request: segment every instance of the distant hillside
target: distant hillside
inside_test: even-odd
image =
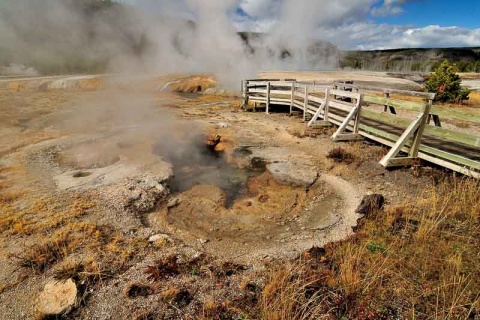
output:
[[[429,72],[433,70],[444,60],[448,60],[456,64],[461,72],[480,72],[480,47],[470,48],[420,48],[364,51],[344,51],[340,50],[332,44],[324,41],[315,41],[309,44],[318,50],[312,50],[313,55],[328,55],[329,61],[336,60],[337,64],[336,67],[343,69],[349,69],[398,72]],[[243,32],[239,34],[251,51],[255,51],[255,47],[260,43],[263,36],[261,33],[253,33]],[[290,57],[291,53],[286,48],[279,56],[284,59]],[[337,59],[330,59],[335,56]]]
[[[456,64],[461,72],[480,72],[480,47],[474,48],[443,48],[429,49],[425,48],[417,49],[402,49],[386,50],[364,51],[345,51],[339,61],[339,68],[346,68],[377,71],[410,72],[428,72],[435,69],[441,61],[448,60]]]

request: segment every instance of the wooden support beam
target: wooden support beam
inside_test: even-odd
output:
[[[356,94],[356,103],[354,107],[350,112],[338,129],[332,137],[332,140],[337,141],[341,141],[354,140],[358,139],[358,130],[360,122],[360,115],[362,100],[362,94]],[[352,120],[354,120],[353,130],[353,134],[349,134],[343,133],[347,128]]]
[[[417,116],[417,117],[404,132],[389,152],[379,163],[385,167],[389,167],[391,163],[390,161],[396,157],[400,152],[407,142],[415,133],[421,125],[424,120],[423,114]]]
[[[348,141],[361,140],[362,138],[363,137],[359,134],[352,133],[348,134],[349,133],[345,133],[337,136],[334,140],[335,142]]]
[[[398,157],[389,160],[386,166],[387,168],[390,167],[394,167],[409,166],[413,165],[417,160],[418,162],[418,158],[406,157]]]
[[[324,101],[317,110],[308,124],[309,127],[311,127],[317,120],[321,113],[321,112],[325,110],[326,105],[328,105],[329,93],[329,89],[326,89],[325,92],[325,99]]]
[[[339,141],[340,136],[344,134],[343,133],[349,124],[352,119],[356,116],[358,110],[356,109],[358,108],[353,108],[340,126],[337,131],[333,134],[332,139],[332,140],[337,141]]]

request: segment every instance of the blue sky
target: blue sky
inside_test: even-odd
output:
[[[403,25],[411,25],[417,27],[421,27],[429,25],[452,26],[456,26],[468,28],[480,28],[480,0],[460,0],[456,1],[448,0],[424,0],[422,1],[415,1],[406,3],[403,7],[404,12],[400,14],[384,17],[379,17],[375,18],[376,22]]]
[[[154,12],[173,14],[180,17],[194,17],[199,7],[207,7],[211,11],[216,11],[220,7],[226,11],[222,13],[228,16],[239,31],[268,32],[277,29],[296,29],[322,40],[329,41],[343,49],[386,49],[412,47],[480,47],[480,0],[327,0],[122,0]]]

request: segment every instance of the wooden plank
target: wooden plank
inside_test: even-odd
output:
[[[458,142],[463,144],[476,147],[480,147],[480,136],[477,136],[469,134],[451,130],[439,127],[428,125],[425,129],[425,135],[431,136],[445,140],[454,142]]]
[[[404,129],[408,127],[412,120],[411,120],[396,116],[386,113],[381,113],[369,110],[362,108],[361,113],[361,117],[367,119],[369,119],[388,124],[392,125],[396,127],[404,128]]]
[[[363,137],[359,134],[351,133],[346,134],[344,133],[337,136],[334,141],[339,142],[344,141],[361,140],[362,138]]]
[[[458,109],[450,107],[445,106],[433,105],[430,114],[440,116],[443,118],[456,119],[458,120],[471,122],[480,123],[480,112],[476,110],[466,110],[463,108]]]
[[[251,88],[253,89],[249,89],[249,93],[258,93],[265,94],[267,90],[265,89]]]
[[[412,91],[396,89],[376,87],[372,86],[360,86],[352,84],[348,84],[336,82],[333,84],[336,85],[346,88],[359,89],[365,91],[365,90],[383,93],[394,93],[402,95],[412,96],[417,97],[421,97],[427,99],[434,99],[436,95],[435,93],[426,92]]]
[[[438,165],[443,167],[460,173],[473,178],[480,179],[480,172],[471,169],[457,164],[442,160],[424,153],[420,152],[419,155],[420,158],[427,161]]]
[[[330,93],[331,95],[338,96],[348,97],[354,99],[359,99],[359,93],[349,92],[351,91],[335,90],[331,90]]]
[[[323,104],[325,100],[325,99],[320,98],[316,97],[310,95],[309,97],[309,101],[318,102],[316,103]]]
[[[280,103],[288,103],[288,104],[290,103],[290,99],[285,99],[273,97],[271,97],[270,100],[273,104],[273,102]]]
[[[401,135],[397,135],[386,132],[380,129],[375,128],[367,125],[361,124],[360,123],[359,130],[360,128],[359,133],[373,140],[384,144],[385,139],[391,142],[391,146],[392,145],[397,141],[400,136]],[[377,137],[382,140],[377,140],[377,139],[371,136],[372,134],[376,137]]]
[[[405,166],[409,166],[415,163],[415,161],[418,161],[418,158],[410,157],[398,157],[396,158],[390,159],[386,167],[394,167]]]
[[[251,97],[253,96],[249,97],[249,100],[253,102],[264,102],[264,103],[266,102],[266,98],[264,97]]]
[[[334,109],[341,110],[346,112],[350,112],[352,110],[353,106],[344,104],[342,103],[336,102],[338,101],[333,101],[329,100],[329,107]]]
[[[365,95],[364,97],[364,101],[367,102],[390,107],[398,108],[411,111],[421,112],[424,110],[425,104],[426,103],[423,103],[408,101],[393,99],[382,97],[373,96],[369,95]]]
[[[289,96],[290,94],[290,89],[286,90],[277,90],[273,89],[273,88],[272,86],[270,92],[273,96],[273,94],[278,95],[284,95]]]
[[[480,163],[474,160],[470,159],[441,150],[427,146],[423,145],[421,145],[420,150],[424,153],[432,155],[440,159],[446,160],[452,163],[455,163],[463,165],[462,166],[478,170],[480,170]]]

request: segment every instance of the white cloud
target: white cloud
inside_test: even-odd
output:
[[[382,16],[398,14],[403,12],[403,7],[406,3],[419,0],[338,0],[334,1],[326,0],[240,0],[240,8],[250,16],[248,17],[237,17],[235,21],[236,27],[243,31],[268,32],[275,32],[283,34],[283,38],[301,37],[300,29],[307,37],[314,37],[329,41],[344,49],[386,49],[406,47],[439,47],[462,46],[480,46],[480,29],[471,29],[454,26],[427,26],[419,28],[403,25],[377,24],[371,21],[370,16]]]

